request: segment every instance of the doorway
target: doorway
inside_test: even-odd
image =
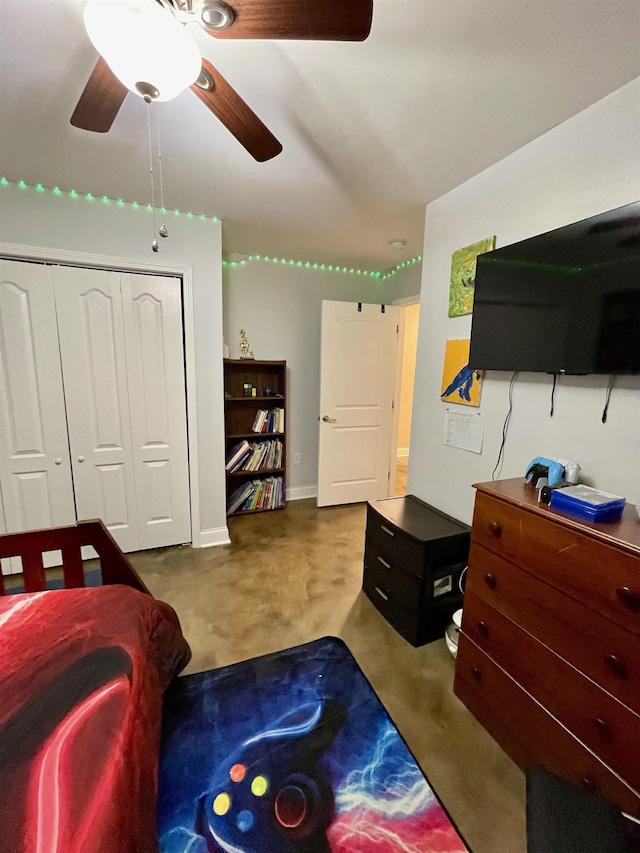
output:
[[[419,302],[401,306],[403,334],[399,387],[398,428],[395,450],[396,471],[394,485],[394,496],[402,496],[406,494],[410,446],[411,424],[415,378],[418,330],[420,307]]]

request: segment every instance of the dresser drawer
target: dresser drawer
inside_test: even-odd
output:
[[[627,784],[576,738],[485,654],[466,635],[460,634],[454,687],[455,693],[486,729],[497,738],[502,746],[523,769],[540,765],[573,783],[582,785],[599,793],[630,814],[640,815],[640,794]]]
[[[369,505],[367,517],[366,539],[376,544],[384,554],[396,565],[402,566],[406,570],[418,577],[422,577],[424,566],[424,544],[410,537],[397,527],[376,512]]]
[[[566,662],[480,598],[467,591],[465,597],[462,630],[528,693],[604,762],[636,789],[640,790],[640,717]]]
[[[421,580],[414,575],[406,571],[394,562],[392,557],[388,557],[372,542],[367,539],[365,546],[364,567],[365,577],[389,597],[393,598],[407,608],[414,611],[418,609],[421,597]]]
[[[473,594],[483,599],[636,712],[640,714],[640,637],[603,618],[573,599],[475,543],[472,542],[466,584],[466,594]]]
[[[550,584],[581,601],[593,610],[616,622],[630,631],[640,635],[640,562],[635,555],[599,541],[582,532],[555,520],[555,515],[542,516],[478,492],[476,498],[471,540],[518,565]]]

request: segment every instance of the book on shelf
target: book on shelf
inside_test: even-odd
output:
[[[241,445],[236,445],[229,454],[229,460],[226,466],[227,472],[232,473],[239,471],[256,471],[282,468],[283,454],[283,442],[278,439],[269,439],[264,441],[252,443],[244,441],[244,448],[236,450]]]
[[[271,433],[275,432],[280,433],[284,433],[284,408],[276,407],[270,410],[259,409],[256,414],[250,431],[258,433],[263,432]]]
[[[238,487],[230,497],[227,506],[227,515],[237,512],[248,512],[260,509],[276,509],[285,505],[285,484],[283,478],[279,476],[271,476],[258,480],[251,480]]]
[[[236,511],[240,506],[244,504],[248,497],[252,495],[254,488],[253,480],[248,482],[243,484],[236,489],[229,498],[227,506],[227,515],[229,515]]]
[[[244,440],[234,446],[229,452],[227,456],[226,469],[228,471],[236,470],[249,455],[251,451],[251,447],[248,441]]]
[[[268,411],[263,409],[258,409],[255,416],[251,430],[258,433],[263,431],[266,420],[268,415]]]

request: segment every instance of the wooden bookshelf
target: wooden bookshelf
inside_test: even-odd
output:
[[[249,359],[224,359],[225,426],[226,488],[227,507],[239,499],[241,488],[247,491],[253,482],[254,487],[239,506],[227,513],[230,517],[284,508],[286,500],[286,431],[287,427],[286,404],[286,362]],[[278,409],[282,409],[283,431],[277,429],[275,413],[266,422],[264,431],[256,432],[253,427],[259,410],[271,413]],[[246,454],[235,471],[228,469],[234,448]],[[245,466],[249,464],[250,454],[255,454],[253,465],[259,453],[265,453],[264,458],[256,469],[247,470]],[[272,455],[281,455],[281,462],[277,468],[267,462]],[[255,390],[255,394],[244,388],[248,385]],[[242,443],[247,443],[251,449],[250,453]]]

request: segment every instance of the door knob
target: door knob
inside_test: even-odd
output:
[[[323,422],[330,423],[335,423],[338,421],[334,418],[332,418],[325,414],[322,418]]]
[[[55,465],[61,465],[62,461],[62,459],[60,458],[56,458],[55,461]]]
[[[82,455],[78,457],[78,461],[80,462],[84,462],[85,458],[83,455]]]

